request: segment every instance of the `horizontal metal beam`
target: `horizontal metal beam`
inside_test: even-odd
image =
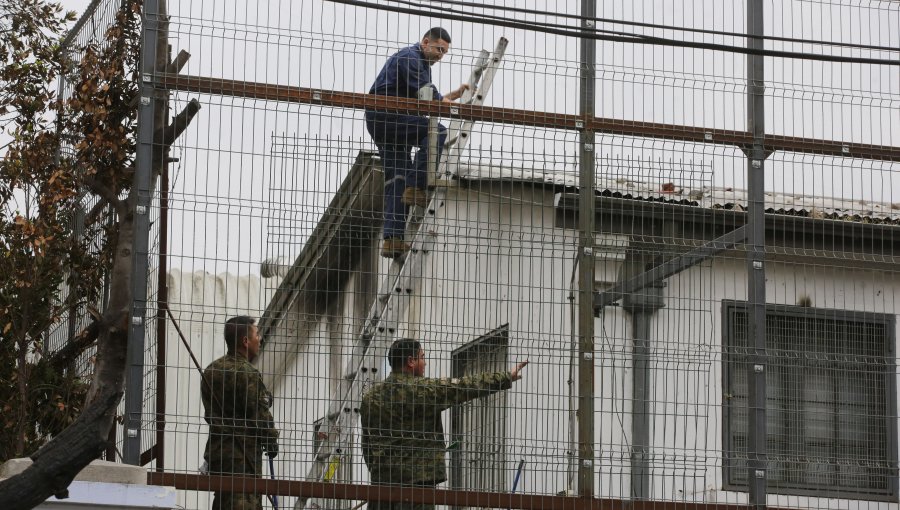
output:
[[[731,249],[737,244],[745,240],[747,236],[747,226],[742,226],[695,249],[681,255],[676,256],[653,268],[613,287],[606,291],[595,293],[594,306],[595,310],[612,304],[626,295],[633,293],[655,282],[660,281],[691,267],[721,252]]]
[[[745,225],[747,221],[747,212],[734,209],[730,210],[640,199],[599,196],[595,198],[599,224],[608,224],[611,218],[629,218],[629,225],[636,225],[631,219],[659,221],[675,221],[687,225],[694,225],[693,232],[701,232],[704,228],[734,228]],[[840,239],[851,240],[858,242],[865,241],[882,248],[883,253],[896,253],[900,248],[894,248],[895,244],[900,245],[900,225],[888,223],[865,223],[865,218],[855,221],[847,219],[813,218],[782,213],[768,212],[765,216],[767,233],[777,238],[801,240],[801,236],[831,241]],[[579,197],[576,193],[560,193],[556,200],[556,207],[573,215],[577,214]],[[577,228],[577,224],[573,219],[566,228]],[[618,233],[632,234],[638,232],[631,230]]]
[[[371,501],[384,501],[448,506],[537,510],[749,510],[749,506],[723,503],[697,503],[647,500],[643,501],[506,493],[409,487],[396,487],[355,484],[290,480],[276,480],[228,475],[221,476],[162,472],[148,472],[149,485],[168,486],[181,490],[236,492],[251,492],[289,497]]]
[[[157,77],[157,82],[167,89],[225,96],[240,97],[343,108],[364,109],[464,119],[481,122],[508,124],[579,131],[584,130],[602,133],[744,147],[750,146],[753,140],[750,132],[593,117],[585,118],[579,115],[439,102],[368,94],[315,89],[217,78],[165,74]],[[767,150],[896,161],[900,161],[900,147],[876,145],[774,135],[766,135],[764,145]]]

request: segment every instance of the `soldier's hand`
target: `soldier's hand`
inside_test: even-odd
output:
[[[278,454],[279,450],[278,449],[278,444],[276,443],[272,443],[271,445],[267,446],[265,454],[269,457],[271,458],[275,458]]]
[[[511,371],[511,375],[512,381],[516,381],[522,378],[521,371],[524,367],[528,365],[529,361],[526,360],[517,364],[515,368]]]

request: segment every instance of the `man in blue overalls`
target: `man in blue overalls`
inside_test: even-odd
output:
[[[365,114],[367,129],[378,148],[384,170],[384,239],[381,252],[382,256],[391,258],[400,256],[409,250],[409,245],[404,239],[405,223],[409,206],[416,205],[425,208],[427,180],[426,165],[428,160],[427,147],[428,123],[426,118],[419,116],[379,112],[367,110]],[[460,98],[469,85],[464,84],[443,97],[432,83],[431,66],[440,60],[448,52],[451,39],[449,34],[444,28],[436,27],[427,31],[419,43],[405,48],[392,55],[387,61],[369,91],[370,94],[412,98],[417,98],[419,89],[429,85],[434,91],[434,99],[449,102]],[[447,136],[446,126],[439,125],[438,158]],[[419,148],[415,158],[410,157],[413,147]]]

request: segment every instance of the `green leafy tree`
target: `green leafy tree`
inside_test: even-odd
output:
[[[62,7],[37,0],[0,0],[0,81],[3,85],[0,97],[0,121],[10,138],[4,147],[5,155],[0,164],[0,274],[4,275],[0,283],[0,402],[4,403],[0,423],[0,458],[5,459],[33,453],[49,437],[59,432],[73,420],[83,402],[87,385],[69,368],[76,349],[68,349],[55,358],[42,351],[44,335],[55,327],[66,310],[96,296],[99,285],[98,258],[86,256],[87,246],[71,229],[72,215],[79,203],[79,180],[70,172],[71,160],[57,157],[61,144],[55,121],[65,107],[55,95],[56,78],[64,72],[64,53],[57,42],[66,24],[74,19],[74,13],[63,13]],[[72,291],[62,300],[58,299],[59,291],[67,287]]]

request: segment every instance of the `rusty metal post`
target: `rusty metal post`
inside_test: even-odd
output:
[[[579,342],[578,385],[578,496],[591,499],[595,493],[595,450],[594,445],[595,417],[594,386],[595,382],[594,343],[594,294],[595,260],[594,255],[595,203],[594,194],[595,172],[595,133],[587,128],[587,120],[595,116],[596,65],[596,40],[590,37],[582,37],[581,42],[580,96],[580,116],[585,122],[579,136],[579,254],[579,269],[578,328]],[[586,33],[593,31],[596,17],[596,0],[581,0],[582,28]]]

